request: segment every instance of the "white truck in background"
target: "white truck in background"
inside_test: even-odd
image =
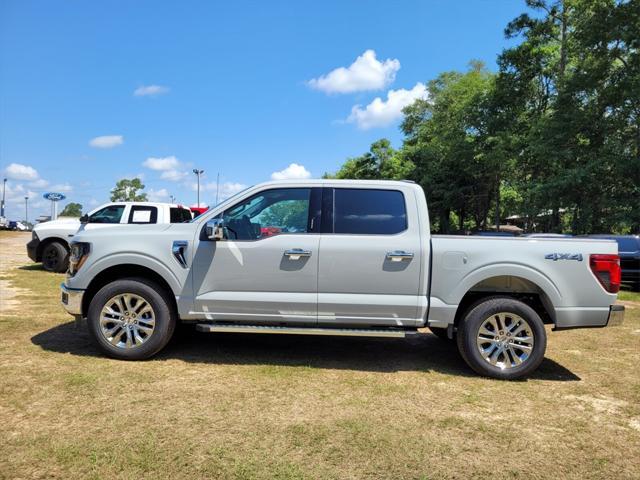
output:
[[[72,237],[80,230],[90,230],[121,225],[161,224],[180,223],[189,221],[193,218],[192,213],[188,208],[177,204],[150,202],[112,202],[103,205],[93,210],[79,219],[71,218],[62,218],[38,224],[33,228],[32,239],[27,245],[28,256],[35,262],[42,262],[43,268],[48,271],[60,273],[67,271],[70,248],[69,244]]]

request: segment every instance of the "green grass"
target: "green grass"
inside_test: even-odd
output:
[[[92,345],[85,329],[77,330],[58,302],[58,286],[63,277],[36,269],[14,269],[3,274],[19,290],[20,309],[0,315],[0,449],[0,478],[157,479],[172,478],[286,479],[551,478],[636,478],[640,467],[640,378],[635,367],[640,364],[640,307],[628,306],[624,325],[614,328],[549,333],[547,359],[528,381],[502,382],[477,377],[465,366],[453,346],[427,334],[408,340],[246,335],[208,335],[185,331],[157,358],[143,362],[120,362],[103,357]]]
[[[640,292],[636,292],[628,290],[620,290],[618,294],[618,298],[619,300],[628,301],[639,302],[640,304]]]

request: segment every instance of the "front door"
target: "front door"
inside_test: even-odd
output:
[[[319,248],[319,235],[314,231],[318,223],[321,188],[272,188],[258,193],[228,208],[222,215],[225,227],[225,239],[220,241],[200,240],[195,254],[192,267],[195,297],[194,302],[196,313],[207,319],[214,320],[274,324],[294,323],[315,324],[317,320],[317,283]]]
[[[415,326],[419,314],[421,257],[429,252],[422,252],[416,204],[410,196],[407,202],[404,195],[414,195],[411,189],[335,188],[326,188],[323,201],[323,233],[321,237],[318,292],[318,324],[337,326]]]

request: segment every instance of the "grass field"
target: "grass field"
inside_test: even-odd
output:
[[[220,478],[253,479],[334,478],[338,479],[383,478],[638,478],[640,467],[640,309],[639,296],[628,296],[626,323],[622,327],[550,333],[547,357],[538,372],[527,381],[503,382],[476,377],[465,365],[453,347],[426,333],[413,340],[360,339],[282,336],[211,335],[182,331],[165,352],[151,361],[134,363],[106,359],[91,345],[85,328],[78,329],[58,304],[58,286],[63,278],[24,261],[1,274],[17,292],[19,307],[0,316],[0,478]]]

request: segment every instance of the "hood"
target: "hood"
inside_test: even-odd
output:
[[[88,241],[86,242],[98,241],[103,238],[107,239],[122,236],[147,236],[162,232],[175,225],[182,225],[180,224],[146,224],[142,225],[122,224],[112,225],[107,228],[85,230],[82,226],[74,236],[73,241]]]
[[[65,227],[76,226],[80,227],[80,221],[76,218],[67,217],[63,217],[58,219],[36,224],[33,229],[35,231],[53,228]]]

